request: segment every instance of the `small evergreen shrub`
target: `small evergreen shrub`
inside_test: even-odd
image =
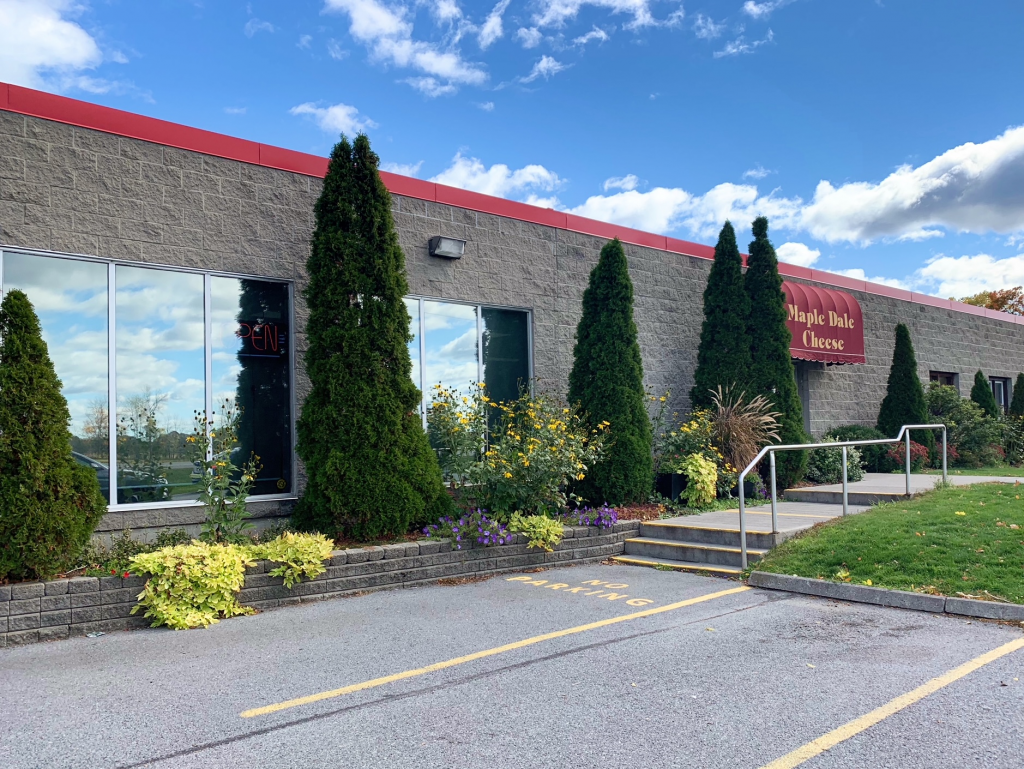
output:
[[[525,534],[528,538],[528,546],[550,552],[563,540],[563,526],[559,521],[544,515],[530,515],[526,516],[516,513],[511,516],[509,524],[509,531]]]
[[[886,455],[891,445],[885,444],[876,444],[856,447],[861,456],[863,469],[867,472],[876,473],[888,473],[896,469]],[[878,430],[874,428],[862,425],[846,425],[831,428],[824,436],[825,440],[832,438],[837,441],[874,440],[889,437]]]
[[[834,484],[842,482],[842,447],[811,450],[806,472],[806,478],[816,484]],[[847,447],[847,479],[850,483],[862,480],[864,474],[860,452],[857,447]],[[835,442],[836,438],[826,438],[824,442]]]
[[[996,400],[990,382],[980,369],[975,375],[970,397],[982,410],[989,417],[997,418],[1000,414],[1000,408]]]
[[[70,414],[35,312],[25,293],[12,289],[0,303],[0,579],[46,579],[74,565],[107,507],[93,469],[76,463],[71,450]]]
[[[1004,423],[985,414],[975,401],[961,397],[955,388],[931,382],[927,395],[930,420],[946,424],[950,463],[971,468],[997,464],[1002,458],[997,450],[1003,447],[1006,427]]]
[[[895,330],[895,344],[886,393],[881,406],[876,427],[887,437],[895,437],[904,424],[924,424],[929,422],[923,387],[917,371],[916,357],[908,328],[904,323],[898,323]],[[915,431],[912,437],[918,437],[930,450],[934,445],[934,435],[930,431]]]
[[[568,401],[577,407],[586,424],[593,430],[604,424],[612,437],[604,454],[583,480],[574,484],[575,493],[581,498],[596,503],[619,504],[643,500],[650,494],[653,469],[651,428],[646,409],[642,361],[633,314],[633,288],[623,247],[617,238],[603,246],[598,263],[592,271],[582,301],[582,315],[577,328],[572,367],[569,378]]]
[[[1024,417],[1024,373],[1018,373],[1014,386],[1012,397],[1008,412],[1012,415],[1018,417]]]

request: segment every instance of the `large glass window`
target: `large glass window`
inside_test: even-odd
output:
[[[3,292],[15,289],[23,291],[32,303],[40,321],[42,333],[69,407],[73,450],[76,461],[95,470],[105,497],[109,500],[108,332],[108,269],[106,264],[8,252],[3,257]]]
[[[252,495],[288,494],[293,490],[290,289],[284,283],[7,251],[1,251],[3,291],[23,289],[35,308],[68,405],[75,460],[95,470],[105,497],[114,505],[192,501],[198,499],[198,471],[186,440],[207,411],[221,418],[226,404],[238,415],[235,464],[240,465],[255,453],[263,466]]]
[[[516,399],[521,388],[527,387],[531,376],[530,345],[530,315],[526,311],[423,299],[405,299],[411,319],[411,332],[414,338],[409,346],[413,367],[413,380],[423,392],[423,414],[436,384],[467,394],[477,381],[485,383],[490,398],[501,401]]]
[[[291,405],[288,318],[288,286],[259,280],[213,277],[211,289],[212,341],[212,399],[218,420],[224,417],[225,407],[237,415],[236,431],[239,439],[234,464],[240,467],[255,454],[262,468],[254,486],[253,494],[275,494],[290,491],[292,482],[291,429]]]

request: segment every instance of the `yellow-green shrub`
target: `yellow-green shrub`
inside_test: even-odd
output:
[[[312,580],[327,570],[322,561],[329,559],[333,550],[333,542],[323,535],[286,532],[268,543],[251,546],[250,551],[253,558],[275,561],[281,565],[268,572],[269,576],[283,576],[285,587],[290,588],[304,576]]]
[[[694,453],[686,457],[680,462],[678,472],[686,475],[688,481],[687,486],[681,495],[686,497],[687,506],[698,508],[708,506],[717,498],[717,467],[715,463],[700,454]]]
[[[509,530],[526,534],[529,539],[529,547],[541,548],[550,552],[558,544],[563,540],[563,527],[561,523],[544,515],[538,515],[524,516],[519,513],[513,513],[508,526]]]
[[[145,617],[153,619],[152,626],[166,625],[174,629],[184,629],[207,626],[227,617],[253,613],[253,609],[239,605],[235,596],[244,584],[245,568],[254,564],[247,548],[233,545],[213,545],[195,541],[187,545],[180,545],[134,556],[131,562],[131,571],[151,575],[139,597],[139,604],[132,609],[132,614],[145,608]]]

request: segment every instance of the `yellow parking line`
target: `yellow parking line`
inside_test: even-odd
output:
[[[980,656],[867,713],[766,765],[760,769],[792,769],[904,709],[933,693],[1002,657],[1024,647],[1024,638],[1018,638]]]
[[[537,636],[426,666],[319,693],[244,711],[239,716],[249,718],[268,714],[377,687],[394,682],[423,675],[535,644],[624,622],[651,616],[746,591],[752,588],[741,586],[659,607],[594,622]]]

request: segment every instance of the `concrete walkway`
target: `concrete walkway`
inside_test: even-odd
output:
[[[849,493],[906,494],[906,475],[891,473],[865,473],[863,480],[848,484]],[[1014,484],[1024,479],[1017,477],[955,475],[950,473],[947,478],[953,485],[964,486],[979,483],[997,482]],[[911,493],[918,493],[932,489],[941,479],[941,474],[915,474],[911,473]],[[842,492],[842,483],[813,486],[814,491],[825,491]]]

